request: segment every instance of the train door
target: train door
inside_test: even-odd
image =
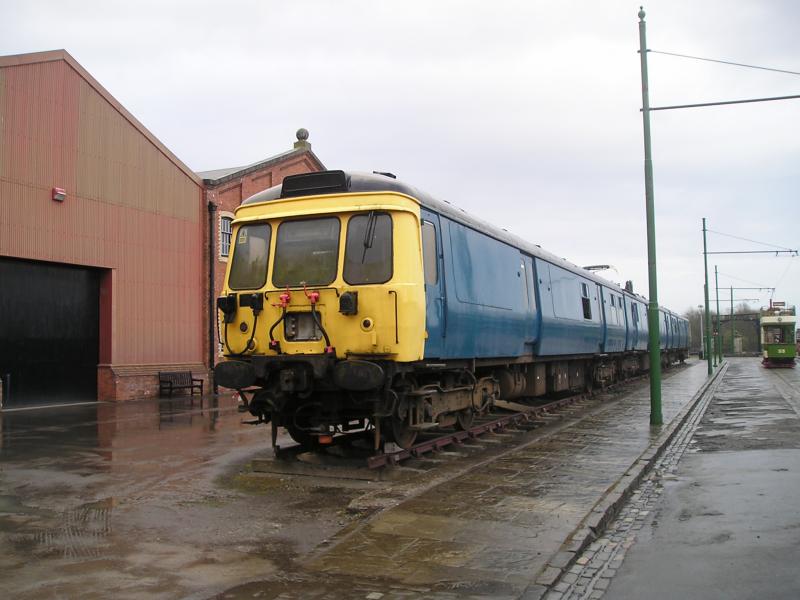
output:
[[[631,338],[631,349],[639,349],[640,336],[640,332],[642,328],[641,321],[643,316],[640,312],[640,307],[635,300],[629,298],[629,302],[631,313],[631,317],[629,326],[629,330]]]
[[[537,340],[539,327],[536,292],[534,266],[532,257],[523,254],[522,259],[522,267],[524,270],[525,282],[524,286],[526,302],[526,309],[528,316],[525,321],[525,329],[524,334],[526,346],[533,347]]]
[[[603,340],[600,344],[600,352],[608,352],[608,327],[609,321],[613,323],[613,317],[609,320],[609,313],[610,307],[608,298],[609,294],[607,290],[601,285],[597,285],[597,295],[600,300],[600,319],[603,324]]]
[[[423,209],[421,213],[422,221],[421,227],[425,291],[426,325],[426,336],[424,355],[426,359],[439,357],[443,355],[446,330],[446,299],[444,283],[443,258],[440,223],[438,214]]]

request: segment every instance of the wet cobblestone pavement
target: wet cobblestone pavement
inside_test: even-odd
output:
[[[800,377],[798,370],[765,370],[756,359],[729,359],[726,372],[714,391],[701,401],[656,464],[600,538],[593,542],[547,595],[544,600],[579,600],[694,597],[698,598],[800,598],[800,582],[795,573],[800,555],[800,510],[796,504],[800,467]]]
[[[535,583],[548,569],[548,562],[600,499],[659,434],[649,426],[649,386],[644,382],[636,391],[570,419],[527,444],[447,482],[422,492],[381,513],[302,562],[303,569],[291,583],[263,581],[231,589],[219,598],[379,598],[387,600],[412,597],[439,598],[501,598],[538,597],[545,588]],[[688,402],[706,379],[705,364],[697,364],[664,381],[663,406],[665,422],[669,422]]]
[[[233,401],[204,398],[203,403],[150,401],[3,414],[0,462],[0,590],[4,598],[256,598],[289,600],[295,598],[537,598],[544,588],[535,581],[552,577],[553,564],[563,559],[562,545],[601,498],[659,434],[648,426],[649,392],[647,381],[637,381],[621,390],[576,403],[534,431],[508,431],[400,468],[403,481],[365,481],[252,473],[251,459],[269,457],[268,430],[242,424]],[[664,381],[664,413],[666,422],[680,412],[705,380],[705,365],[696,363],[672,372]]]

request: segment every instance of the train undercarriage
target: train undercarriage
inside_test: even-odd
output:
[[[476,416],[489,411],[496,400],[567,395],[600,388],[648,371],[650,358],[644,351],[613,355],[561,357],[547,361],[513,360],[462,360],[433,363],[424,362],[401,364],[389,361],[337,360],[328,356],[254,357],[249,361],[228,361],[217,366],[216,374],[219,385],[239,389],[245,408],[261,422],[272,424],[274,446],[279,426],[284,427],[296,442],[311,447],[330,442],[335,434],[364,429],[372,430],[376,452],[386,442],[392,442],[403,448],[411,447],[420,432],[435,428],[455,427],[468,430]],[[662,351],[662,367],[686,359],[685,350]]]

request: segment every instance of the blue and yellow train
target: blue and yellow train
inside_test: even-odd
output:
[[[589,389],[648,370],[646,300],[637,295],[399,181],[391,175],[328,171],[287,177],[281,184],[250,197],[237,209],[233,227],[232,254],[218,306],[225,360],[214,368],[217,384],[243,391],[251,413],[276,426],[284,426],[295,440],[310,445],[340,432],[374,426],[376,444],[386,439],[408,448],[422,429],[451,426],[466,428],[498,398],[534,397]],[[661,308],[662,364],[667,365],[687,357],[688,321]]]

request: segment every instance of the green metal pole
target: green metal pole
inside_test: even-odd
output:
[[[735,355],[735,346],[734,323],[734,312],[733,287],[730,288],[731,296],[730,300],[731,304],[730,323],[731,341],[731,356]]]
[[[645,13],[641,6],[638,14],[639,20],[640,58],[642,86],[642,108],[645,158],[644,162],[646,206],[649,288],[648,319],[649,340],[648,344],[650,375],[650,398],[651,402],[650,425],[663,425],[661,397],[661,367],[659,321],[657,289],[656,250],[654,211],[653,173],[650,128],[650,112],[648,84],[647,55]]]
[[[716,299],[716,324],[717,338],[715,341],[715,349],[719,364],[722,364],[722,348],[721,343],[722,339],[721,335],[720,314],[719,296],[718,275],[718,268],[715,264],[715,277]]]
[[[703,244],[704,266],[705,278],[704,289],[705,311],[705,348],[707,363],[707,371],[709,376],[713,374],[711,348],[710,323],[709,297],[708,282],[708,272],[707,259],[706,218],[702,218],[703,230]]]

